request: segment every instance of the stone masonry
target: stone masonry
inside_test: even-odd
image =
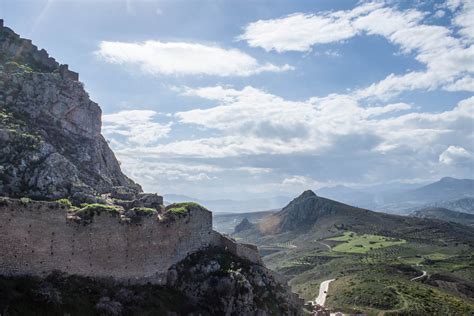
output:
[[[258,251],[255,247],[236,243],[232,240],[212,230],[212,213],[204,208],[192,208],[185,216],[161,221],[158,217],[143,217],[139,223],[122,222],[120,216],[104,213],[94,217],[92,223],[84,225],[67,219],[67,207],[55,202],[22,201],[16,199],[2,198],[0,202],[0,275],[27,275],[44,276],[56,270],[75,275],[114,279],[125,283],[139,283],[148,282],[162,284],[166,281],[166,273],[172,265],[182,260],[189,254],[210,246],[216,246],[225,248],[236,255],[256,263],[262,263]]]

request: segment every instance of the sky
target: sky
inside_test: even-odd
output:
[[[283,195],[292,196],[304,190],[339,185],[357,188],[387,183],[425,183],[446,176],[474,178],[474,2],[469,0],[427,1],[341,1],[333,0],[305,1],[283,0],[267,1],[233,0],[229,1],[93,0],[0,0],[0,16],[8,26],[78,72],[90,97],[102,107],[102,132],[119,159],[123,171],[150,192],[183,194],[203,199],[245,199]]]

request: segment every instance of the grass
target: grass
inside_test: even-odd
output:
[[[397,239],[383,236],[367,234],[359,235],[353,232],[346,232],[343,236],[333,237],[326,240],[337,241],[343,242],[342,243],[332,248],[335,252],[356,253],[363,254],[375,249],[385,248],[387,247],[404,244],[406,241],[401,239]]]
[[[157,213],[157,210],[152,208],[142,207],[134,207],[136,208],[132,208],[131,211],[135,212],[135,215],[138,216],[151,216]]]
[[[179,215],[182,214],[186,214],[188,211],[189,210],[185,207],[173,207],[168,210],[168,212],[171,212],[169,213]]]
[[[85,204],[81,204],[81,208],[76,212],[76,214],[82,212],[88,212],[92,211],[97,213],[101,212],[118,213],[118,209],[116,207],[108,205],[96,203],[91,204],[83,203]]]
[[[202,206],[197,203],[193,202],[183,202],[179,203],[175,203],[169,206],[168,206],[167,210],[170,214],[177,215],[183,215],[188,213],[191,208],[203,208]]]
[[[15,116],[11,113],[0,107],[0,129],[6,130],[10,134],[12,138],[4,146],[12,146],[20,152],[24,150],[28,150],[35,149],[42,140],[41,136],[35,133],[30,132],[27,125],[23,120]]]
[[[71,208],[73,206],[71,202],[68,198],[63,198],[56,201],[56,202],[67,207],[67,208]]]
[[[81,204],[81,208],[79,209],[73,209],[73,214],[77,216],[82,220],[80,221],[87,223],[91,222],[94,216],[97,215],[104,213],[110,214],[115,216],[119,214],[119,210],[115,207],[113,206],[95,203],[93,204]]]
[[[388,315],[469,315],[473,310],[474,306],[473,304],[449,294],[445,293],[434,287],[428,286],[415,282],[411,282],[402,274],[388,276],[384,269],[378,267],[373,269],[360,272],[350,276],[341,278],[333,282],[331,285],[330,293],[327,298],[327,303],[330,307],[339,308],[347,312],[353,312],[359,310],[367,311],[369,315],[376,314],[381,311],[386,311]]]

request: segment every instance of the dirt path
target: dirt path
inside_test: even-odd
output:
[[[323,242],[319,241],[317,242],[328,248],[329,251],[332,251],[332,247],[329,245]]]
[[[323,281],[320,285],[318,297],[315,299],[315,303],[319,305],[324,306],[328,290],[329,286],[330,283],[336,279],[331,279],[329,280]]]
[[[401,312],[404,310],[408,308],[408,303],[403,294],[402,294],[397,291],[397,294],[401,297],[403,301],[403,305],[401,308],[390,310],[383,310],[378,313],[378,316],[384,316],[386,312],[387,313],[397,312]]]
[[[410,281],[415,281],[424,277],[427,275],[427,272],[423,270],[422,271],[422,275],[419,276],[411,279]]]

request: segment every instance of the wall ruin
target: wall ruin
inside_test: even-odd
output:
[[[191,209],[186,216],[172,220],[160,221],[155,217],[142,218],[138,224],[130,223],[121,223],[119,216],[106,213],[95,216],[92,223],[85,225],[66,219],[67,209],[56,202],[33,202],[23,203],[19,200],[3,199],[0,203],[0,275],[34,275],[43,276],[57,270],[71,274],[94,277],[111,277],[117,280],[133,283],[151,282],[156,283],[165,283],[166,273],[169,267],[185,258],[188,254],[211,245],[216,245],[215,232],[212,231],[212,213],[204,209]]]

